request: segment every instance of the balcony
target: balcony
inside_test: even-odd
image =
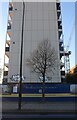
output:
[[[64,51],[64,47],[62,46],[60,46],[59,49],[60,51]]]
[[[58,25],[58,29],[62,29],[62,25]]]
[[[55,4],[57,5],[56,6],[57,10],[61,10],[60,6],[60,2],[59,2]]]
[[[11,25],[9,25],[8,27],[7,25],[7,30],[11,29]]]
[[[8,71],[4,71],[4,76],[7,76],[8,75]]]
[[[11,5],[9,8],[9,11],[12,11],[13,9],[13,7]]]
[[[61,50],[60,52],[60,58],[61,60],[62,56],[64,56],[64,51],[62,52]]]
[[[9,57],[9,53],[10,47],[6,47],[5,50],[5,54],[8,58]]]
[[[59,45],[60,46],[62,46],[63,42],[64,41],[60,40]]]
[[[64,66],[64,63],[62,62],[61,61],[60,68],[61,70]]]
[[[61,71],[61,76],[65,76],[65,71]]]
[[[4,65],[8,68],[9,63],[8,65],[8,63],[4,63]]]
[[[59,38],[59,40],[62,34],[62,29],[60,29],[58,30]]]
[[[9,52],[10,48],[8,47],[6,47],[5,50],[5,52]]]
[[[11,36],[11,31],[9,30],[7,30],[7,34],[10,38]]]
[[[9,46],[10,44],[10,40],[6,40],[6,42]]]
[[[12,12],[9,12],[9,15],[12,20]]]
[[[57,19],[59,19],[61,15],[61,11],[57,11]]]
[[[62,29],[62,24],[61,26],[62,21],[60,19],[58,22],[58,29]]]
[[[5,55],[9,58],[9,51],[4,53],[6,54]]]
[[[13,9],[13,5],[11,1],[9,4],[9,11],[12,11]]]

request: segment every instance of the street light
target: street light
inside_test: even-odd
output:
[[[22,98],[22,66],[23,52],[23,39],[24,25],[24,17],[25,7],[25,3],[23,1],[23,8],[22,21],[22,25],[21,38],[21,45],[20,58],[20,76],[19,89],[19,98],[18,105],[18,109],[21,110],[21,106]]]

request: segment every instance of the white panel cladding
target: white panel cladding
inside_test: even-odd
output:
[[[22,26],[21,25],[21,20],[17,19],[19,20],[14,20],[13,29],[15,31],[20,31]]]
[[[30,68],[27,66],[26,65],[26,60],[37,47],[40,42],[45,39],[47,39],[51,41],[51,46],[52,46],[57,50],[58,62],[59,64],[59,50],[58,35],[57,22],[56,6],[55,2],[46,3],[38,2],[30,3],[32,2],[28,2],[26,3],[25,4],[25,10],[24,27],[24,32],[23,55],[23,76],[25,76],[26,77],[25,82],[39,82],[39,78],[37,74],[31,72]],[[14,9],[16,9],[16,8],[18,9],[13,11],[12,28],[11,46],[10,58],[9,77],[10,78],[12,74],[19,74],[20,62],[20,46],[21,38],[22,14],[22,4],[20,3],[14,3]],[[58,65],[58,63],[55,72],[55,74],[53,74],[50,71],[49,75],[51,75],[52,74],[52,78],[51,81],[54,82],[61,82],[60,74],[60,70]],[[15,44],[13,44],[13,41],[15,41]],[[16,69],[15,67],[16,65]]]
[[[22,4],[24,3],[20,2],[13,2],[13,10],[22,11],[22,6],[23,8]]]

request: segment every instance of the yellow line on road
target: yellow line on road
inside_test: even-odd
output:
[[[76,95],[74,94],[68,94],[70,93],[66,94],[67,93],[64,94],[60,93],[62,94],[58,94],[54,93],[56,94],[45,94],[45,97],[70,97],[75,96],[73,97],[77,96],[77,93]],[[42,97],[42,94],[22,94],[22,97]],[[13,94],[1,95],[0,93],[0,97],[18,97],[18,94]]]

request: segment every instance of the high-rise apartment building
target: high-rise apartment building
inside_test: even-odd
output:
[[[22,2],[13,2],[9,3],[9,13],[7,30],[7,34],[5,47],[5,51],[4,68],[4,82],[13,82],[12,78],[15,79],[20,75],[20,61],[21,45],[22,31],[23,13],[24,15],[24,19],[23,32],[23,51],[22,68],[22,72],[24,79],[25,77],[24,82],[39,82],[39,76],[34,73],[32,73],[30,69],[26,64],[26,60],[35,49],[37,49],[38,44],[43,40],[45,40],[47,39],[51,41],[51,46],[54,47],[57,52],[57,65],[53,75],[52,72],[49,73],[51,78],[49,82],[55,82],[57,83],[63,81],[63,80],[65,77],[65,72],[62,68],[64,67],[64,63],[62,62],[62,58],[64,55],[63,36],[62,29],[62,25],[61,8],[60,3],[58,0],[55,2],[26,2],[24,3],[25,5],[24,13],[23,12],[23,7],[24,7]]]
[[[0,68],[0,85],[2,81],[2,68]]]

